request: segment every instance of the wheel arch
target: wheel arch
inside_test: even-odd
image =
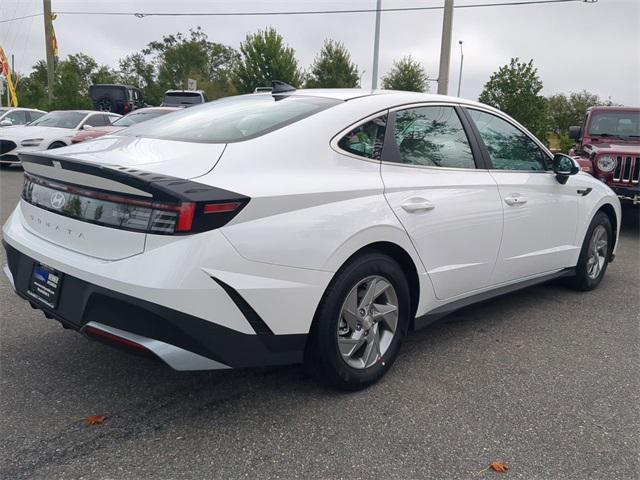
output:
[[[421,290],[419,272],[414,260],[407,250],[396,243],[389,241],[375,241],[361,247],[344,260],[341,265],[336,271],[331,280],[328,284],[317,306],[309,331],[310,336],[312,335],[317,321],[317,312],[325,297],[326,292],[333,283],[336,277],[354,258],[370,252],[377,252],[388,256],[396,261],[400,266],[405,274],[409,284],[410,302],[410,314],[409,329],[412,330],[414,326],[414,321],[420,300],[420,294]]]
[[[612,228],[613,240],[613,245],[611,249],[612,253],[615,249],[615,245],[617,245],[618,235],[618,231],[619,223],[615,208],[611,203],[605,203],[599,207],[592,218],[600,212],[602,212],[607,215],[611,223]]]

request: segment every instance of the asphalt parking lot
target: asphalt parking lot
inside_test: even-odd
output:
[[[416,478],[637,479],[640,475],[640,248],[638,208],[625,208],[618,255],[598,290],[580,294],[556,282],[531,288],[463,310],[407,339],[396,365],[380,383],[362,392],[348,394],[325,390],[306,377],[300,367],[218,372],[179,373],[148,360],[133,357],[94,342],[63,328],[14,295],[4,275],[0,281],[0,477],[4,479],[291,478]],[[22,179],[21,169],[0,172],[0,216],[3,223],[18,200]],[[506,475],[483,469],[496,459],[509,464]],[[83,421],[89,415],[106,415],[103,425],[87,426]]]

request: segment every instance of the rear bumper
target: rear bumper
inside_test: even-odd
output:
[[[35,260],[3,241],[8,261],[8,276],[17,294],[45,313],[47,317],[60,321],[64,326],[81,332],[88,326],[131,341],[143,346],[173,368],[179,370],[194,370],[292,364],[302,362],[307,334],[276,335],[272,333],[246,334],[195,316],[90,283],[65,273],[57,309],[52,309],[28,294],[29,283]]]

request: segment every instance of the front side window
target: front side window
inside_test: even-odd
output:
[[[341,149],[352,154],[363,157],[378,160],[381,158],[387,122],[387,115],[382,116],[367,122],[353,129],[339,140],[338,145]]]
[[[30,126],[56,127],[61,128],[73,129],[77,128],[81,121],[85,118],[86,114],[81,112],[69,111],[55,111],[44,115],[30,124]]]
[[[461,122],[454,108],[450,106],[427,106],[398,111],[396,117],[394,135],[399,152],[399,162],[406,164],[437,167],[462,168],[475,168],[474,160],[471,147]]]
[[[178,111],[169,116],[164,116],[140,123],[122,131],[121,135],[157,138],[183,141],[215,143],[227,143],[248,140],[301,120],[337,104],[343,101],[328,98],[297,95],[280,96],[264,95],[249,95],[226,98]]]
[[[530,171],[545,171],[551,169],[551,160],[536,143],[523,132],[507,121],[495,115],[482,111],[470,109],[468,111],[478,130],[482,140],[488,151],[494,169],[503,170]]]

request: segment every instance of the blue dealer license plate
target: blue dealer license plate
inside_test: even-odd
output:
[[[28,294],[51,308],[56,309],[60,292],[63,274],[45,265],[36,263],[33,268]]]

